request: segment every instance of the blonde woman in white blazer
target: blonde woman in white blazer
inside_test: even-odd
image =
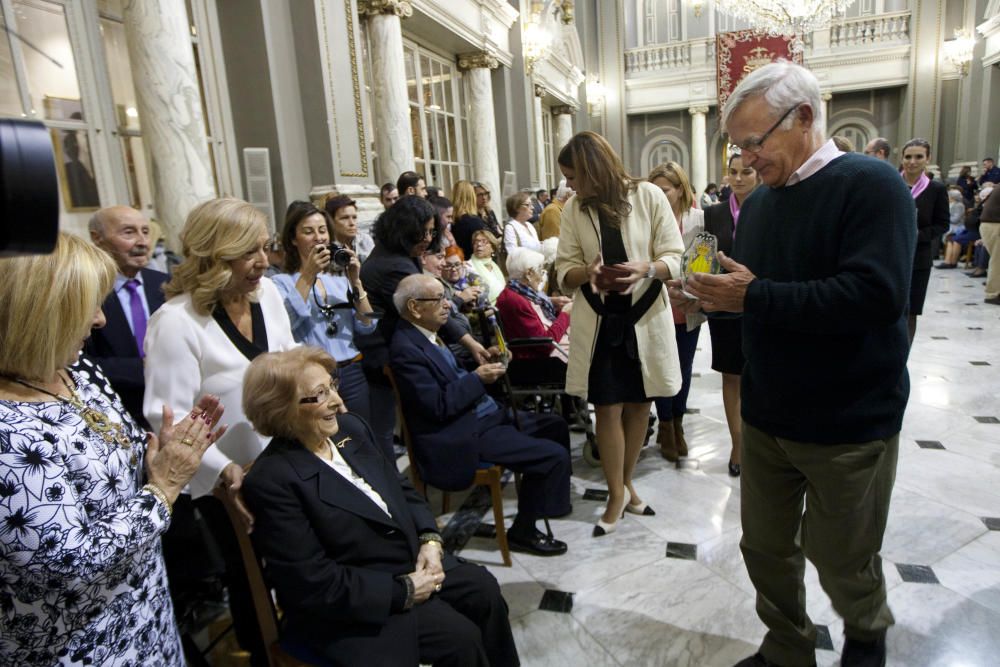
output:
[[[645,436],[652,398],[677,395],[682,383],[671,312],[662,281],[679,275],[683,246],[680,232],[667,199],[659,188],[628,176],[619,158],[603,137],[589,131],[576,134],[559,153],[558,163],[568,185],[578,194],[566,203],[561,219],[559,243],[555,266],[561,291],[574,296],[570,332],[570,352],[566,389],[568,393],[585,398],[595,405],[597,441],[609,491],[608,505],[593,531],[596,538],[614,531],[624,511],[641,515],[655,514],[640,498],[631,479]]]
[[[202,393],[216,394],[226,408],[227,431],[204,455],[199,469],[188,488],[225,560],[230,606],[237,638],[242,648],[266,660],[266,651],[257,638],[252,599],[248,589],[233,528],[220,502],[211,495],[213,488],[221,483],[239,508],[246,531],[252,530],[253,520],[240,495],[245,466],[253,462],[268,442],[253,430],[242,409],[243,377],[253,358],[262,352],[286,350],[296,346],[282,296],[264,273],[269,265],[265,248],[270,238],[264,214],[243,200],[224,198],[204,202],[190,212],[180,237],[185,258],[164,288],[168,301],[151,317],[145,338],[145,388],[143,412],[154,428],[158,430],[164,403],[186,413]],[[174,539],[169,529],[164,539]]]
[[[657,440],[663,457],[672,462],[688,455],[688,447],[684,437],[683,422],[692,376],[692,368],[701,326],[707,319],[701,312],[686,315],[678,309],[672,309],[674,327],[683,382],[680,392],[676,396],[656,399],[655,404],[659,422]],[[678,163],[671,161],[654,168],[646,178],[649,182],[661,189],[668,200],[682,235],[684,247],[689,247],[697,234],[705,231],[704,210],[693,208],[694,193],[685,170]]]

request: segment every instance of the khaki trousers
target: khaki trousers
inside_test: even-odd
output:
[[[980,231],[984,245],[990,254],[985,292],[985,298],[995,298],[1000,296],[1000,222],[981,222]]]
[[[744,422],[741,489],[742,551],[748,572],[757,592],[757,613],[768,629],[760,650],[769,661],[790,667],[814,664],[816,629],[806,613],[804,578],[805,556],[816,566],[821,584],[845,624],[845,634],[852,639],[871,642],[895,622],[887,604],[880,554],[898,455],[898,433],[889,439],[856,444],[828,445],[796,442],[773,437]]]

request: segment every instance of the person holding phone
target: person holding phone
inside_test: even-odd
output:
[[[564,207],[555,267],[562,293],[573,296],[566,392],[586,399],[596,407],[596,436],[610,495],[603,515],[592,533],[596,537],[613,532],[625,511],[646,516],[655,512],[641,499],[630,481],[646,434],[652,399],[674,396],[681,390],[682,380],[672,317],[662,281],[679,275],[683,248],[680,231],[666,195],[656,186],[628,176],[620,158],[604,138],[594,132],[582,132],[574,136],[561,151],[557,159],[567,185],[578,193]]]

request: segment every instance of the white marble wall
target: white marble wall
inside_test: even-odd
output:
[[[216,196],[212,167],[208,151],[207,136],[184,0],[132,0],[126,4],[123,18],[143,136],[151,160],[155,207],[168,244],[178,250],[178,235],[190,210],[199,203]]]
[[[401,172],[414,169],[414,157],[404,62],[401,23],[400,16],[380,13],[369,17],[369,43],[371,47],[372,88],[374,93],[373,126],[381,173],[378,180],[395,182]]]
[[[708,183],[706,117],[708,107],[693,107],[689,109],[692,121],[692,135],[691,172],[689,176],[695,196],[695,202]]]
[[[472,178],[487,185],[492,193],[501,193],[501,183],[498,156],[491,73],[489,67],[473,67],[467,70],[466,77],[468,82],[469,124],[472,166]]]

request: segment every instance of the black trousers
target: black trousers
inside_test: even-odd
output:
[[[517,412],[522,430],[516,428],[509,412],[498,411],[482,419],[479,424],[479,438],[476,443],[481,461],[499,464],[522,475],[518,506],[518,524],[539,518],[563,516],[571,510],[570,493],[571,462],[569,452],[569,430],[566,421],[558,415]]]
[[[301,638],[318,649],[330,664],[339,667],[354,667],[362,664],[373,667],[388,667],[415,666],[419,663],[433,664],[437,667],[515,667],[520,664],[508,618],[508,609],[495,578],[483,567],[463,562],[447,571],[441,591],[408,611],[392,615],[377,634],[339,638],[316,647],[317,637]],[[294,637],[294,628],[289,627],[289,635]]]

